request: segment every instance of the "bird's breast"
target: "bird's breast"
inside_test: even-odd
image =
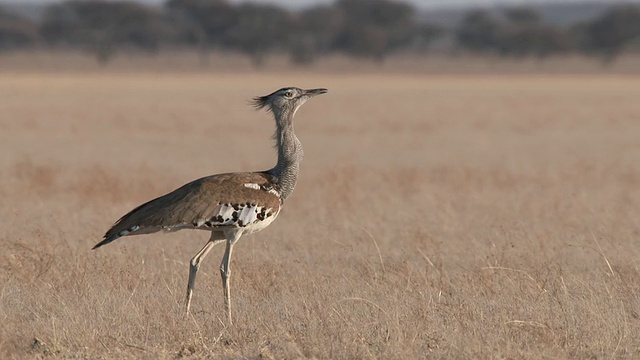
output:
[[[255,233],[262,230],[272,223],[275,219],[279,213],[279,208],[277,211],[273,212],[271,216],[267,217],[266,217],[262,220],[254,221],[254,222],[250,224],[245,226],[244,234],[250,234]]]
[[[269,225],[277,216],[280,210],[280,206],[273,207],[249,202],[244,203],[227,203],[219,204],[210,215],[202,219],[196,220],[192,225],[196,228],[202,229],[225,228],[243,228],[245,234],[253,233],[263,229]]]

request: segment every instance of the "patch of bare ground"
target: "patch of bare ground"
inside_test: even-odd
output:
[[[62,357],[67,358],[397,358],[640,358],[640,117],[640,78],[614,75],[419,76],[395,74],[359,75],[237,73],[233,74],[133,74],[104,72],[71,74],[25,73],[0,75],[0,220],[0,358]],[[329,88],[330,93],[307,104],[298,114],[296,130],[306,149],[299,185],[276,222],[261,233],[242,239],[235,249],[232,268],[234,326],[225,326],[218,264],[222,248],[215,249],[203,264],[189,318],[183,315],[188,261],[206,241],[207,233],[194,231],[123,238],[97,251],[90,250],[114,220],[138,204],[201,176],[219,172],[267,169],[276,157],[269,149],[273,124],[267,114],[253,112],[246,101],[285,85]]]

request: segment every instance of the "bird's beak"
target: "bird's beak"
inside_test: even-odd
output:
[[[318,95],[327,93],[328,90],[324,88],[317,88],[319,89],[315,89],[305,90],[305,95],[310,97]]]

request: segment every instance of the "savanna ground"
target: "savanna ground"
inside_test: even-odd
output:
[[[24,70],[0,73],[0,357],[143,358],[403,358],[640,358],[640,76],[616,74],[544,75],[526,74],[499,75],[302,71],[170,72],[94,71],[64,72]],[[136,205],[201,176],[230,171],[267,169],[276,161],[270,138],[274,124],[267,113],[252,110],[247,100],[286,85],[329,88],[329,93],[313,99],[298,112],[295,126],[306,152],[298,185],[276,222],[263,232],[240,239],[232,260],[233,326],[225,326],[223,297],[218,269],[223,247],[215,248],[202,265],[189,318],[183,314],[189,259],[206,243],[207,233],[194,231],[126,237],[96,251],[89,250],[113,222]]]

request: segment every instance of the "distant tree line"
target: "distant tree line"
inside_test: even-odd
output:
[[[327,54],[339,53],[382,61],[391,54],[398,52],[428,53],[433,42],[447,36],[454,39],[454,48],[467,53],[492,54],[508,57],[535,57],[541,59],[553,55],[567,53],[582,53],[599,57],[608,64],[624,51],[640,49],[640,5],[614,5],[597,19],[567,27],[560,27],[545,23],[538,12],[527,7],[509,8],[498,14],[482,10],[471,10],[454,30],[448,30],[420,21],[417,10],[405,3],[388,0],[338,0],[331,4],[292,12],[279,6],[250,3],[232,4],[224,0],[169,0],[161,7],[148,7],[132,1],[70,0],[48,6],[39,21],[33,21],[0,9],[0,51],[41,47],[80,49],[90,52],[102,63],[107,63],[118,51],[136,50],[152,53],[165,49],[197,48],[204,62],[212,51],[229,50],[245,53],[259,67],[270,53],[287,53],[295,64],[308,64]]]
[[[542,59],[551,55],[567,53],[581,53],[600,57],[607,65],[624,51],[640,51],[640,5],[618,5],[612,7],[599,17],[587,22],[578,23],[568,27],[562,27],[546,24],[534,9],[523,7],[506,9],[499,18],[486,11],[476,10],[468,13],[456,30],[455,37],[460,47],[472,52],[491,53],[513,57],[535,57]]]

